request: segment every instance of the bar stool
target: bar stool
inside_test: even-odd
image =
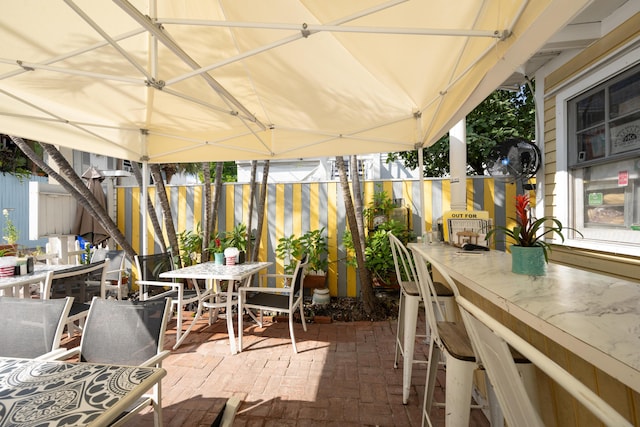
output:
[[[428,335],[417,335],[416,333],[419,304],[424,300],[420,292],[417,281],[417,277],[412,257],[407,249],[399,239],[390,232],[388,234],[390,241],[398,283],[400,284],[400,293],[395,352],[394,368],[398,368],[398,360],[401,353],[403,360],[403,404],[407,404],[410,392],[413,363],[427,363],[427,359],[414,360],[415,337],[422,337],[426,340]],[[453,292],[441,283],[435,282],[434,284],[440,300],[445,306],[444,315],[448,317],[439,320],[453,321],[455,317],[455,304]],[[425,313],[426,330],[429,334],[429,326]]]
[[[440,304],[432,304],[433,309],[426,308],[427,318],[431,327],[431,334],[422,420],[423,427],[433,403],[433,397],[439,360],[444,356],[446,365],[445,405],[445,426],[450,427],[465,427],[469,425],[474,370],[482,368],[477,359],[469,337],[463,323],[458,322],[438,321],[436,313],[440,308]],[[512,349],[511,357],[517,365],[520,375],[533,402],[538,408],[537,390],[534,365],[524,356]],[[433,281],[427,267],[427,261],[414,251],[416,258],[416,267],[419,285],[424,293],[429,291],[433,292],[435,288]],[[499,426],[504,425],[503,414],[496,402],[489,383],[488,396],[491,426]],[[437,264],[430,261],[431,266],[437,269],[456,297],[460,295],[455,283],[444,269],[440,268]],[[441,312],[438,317],[444,317]],[[437,300],[437,295],[432,297]]]

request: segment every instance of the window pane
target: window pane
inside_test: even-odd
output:
[[[629,114],[640,111],[640,73],[637,73],[610,86],[610,118],[613,119],[619,116],[623,116]]]
[[[581,162],[600,158],[604,157],[606,153],[605,146],[605,137],[604,126],[600,126],[600,127],[586,131],[577,135],[578,141],[578,161]]]
[[[589,128],[604,122],[605,116],[604,90],[601,90],[576,103],[577,108],[576,112],[577,116],[577,129],[578,131]]]

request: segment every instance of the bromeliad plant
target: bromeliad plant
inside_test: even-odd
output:
[[[516,195],[516,218],[511,218],[518,223],[512,228],[501,226],[496,226],[487,233],[486,239],[495,238],[496,233],[501,233],[512,240],[516,246],[527,247],[542,247],[546,263],[548,260],[548,255],[551,251],[551,245],[544,240],[546,236],[550,237],[555,233],[563,243],[565,239],[563,231],[568,230],[574,231],[582,237],[582,235],[579,231],[569,227],[563,227],[562,223],[557,218],[551,217],[544,217],[537,219],[531,215],[530,199],[528,194]]]

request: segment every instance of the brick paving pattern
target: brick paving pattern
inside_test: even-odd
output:
[[[219,320],[210,327],[204,318],[194,328],[182,345],[162,363],[168,373],[162,382],[164,424],[169,427],[208,427],[227,399],[237,395],[242,401],[234,425],[257,427],[288,426],[419,426],[425,379],[426,365],[414,365],[411,395],[407,405],[402,405],[402,368],[394,369],[395,320],[379,322],[336,322],[328,324],[309,324],[305,333],[300,324],[295,324],[299,354],[293,354],[286,323],[265,324],[264,329],[247,322],[243,341],[245,351],[235,355],[230,354],[225,320]],[[153,426],[153,418],[148,411],[130,423],[131,427]],[[484,427],[490,425],[480,410],[472,410],[471,426]],[[431,413],[433,426],[444,426],[444,409],[434,408]],[[167,331],[165,347],[170,350],[175,340],[175,329]],[[443,401],[444,370],[436,391],[436,400]],[[416,345],[416,357],[425,357],[427,346],[419,341]],[[63,342],[63,346],[70,347],[76,340]],[[168,327],[176,328],[173,320]]]

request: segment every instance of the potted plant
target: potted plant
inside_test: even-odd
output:
[[[179,233],[178,237],[180,245],[180,257],[183,266],[190,266],[199,263],[202,258],[202,232],[200,227],[200,223],[196,223],[195,230],[185,230]]]
[[[582,236],[579,231],[569,227],[563,227],[561,221],[553,217],[534,218],[530,213],[530,199],[528,194],[516,195],[516,218],[510,218],[517,222],[513,228],[497,226],[487,233],[486,239],[495,238],[497,233],[500,233],[514,242],[510,248],[512,255],[512,272],[520,274],[534,275],[544,275],[551,250],[551,245],[543,239],[556,235],[564,242],[563,230],[571,230]]]
[[[248,237],[247,226],[243,223],[238,223],[232,230],[226,233],[226,246],[229,248],[237,248],[239,252],[237,262],[240,264],[245,262],[246,255],[246,251],[248,243],[249,235]]]
[[[328,266],[328,261],[327,257],[328,251],[327,237],[324,233],[325,229],[323,226],[321,229],[311,230],[307,232],[297,239],[299,254],[307,254],[308,258],[304,286],[308,288],[324,288],[326,285],[326,274]]]
[[[220,237],[221,236],[217,235],[212,239],[210,241],[207,250],[210,254],[211,252],[214,256],[214,262],[219,265],[224,265],[224,251],[227,247],[225,239]]]
[[[295,262],[298,258],[300,254],[300,250],[298,238],[294,235],[292,235],[283,237],[278,240],[278,244],[275,250],[276,257],[284,261],[284,274],[293,274],[295,269],[296,264]]]

